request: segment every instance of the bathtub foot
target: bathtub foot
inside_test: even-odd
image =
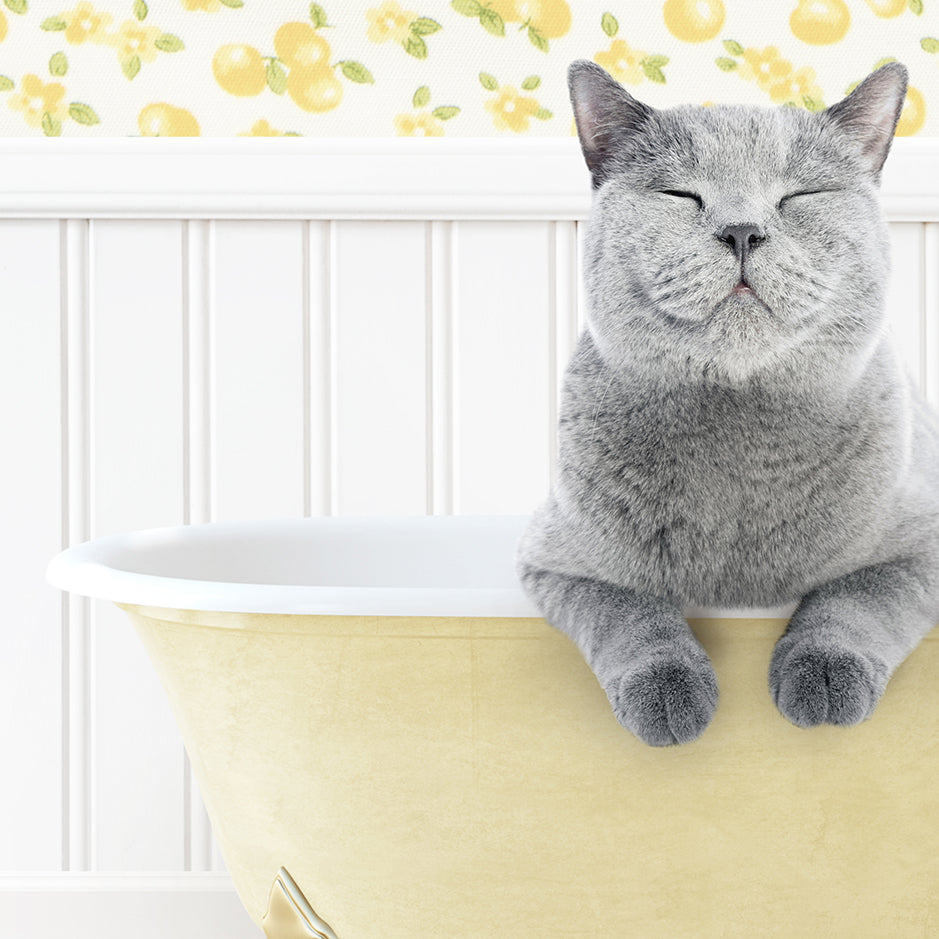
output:
[[[268,939],[339,939],[334,932],[315,912],[287,870],[281,867],[271,889],[267,912],[262,919],[262,926]]]

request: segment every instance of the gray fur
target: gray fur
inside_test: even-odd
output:
[[[650,745],[691,741],[704,731],[718,703],[712,664],[680,613],[688,605],[733,607],[799,604],[772,658],[770,692],[783,715],[799,726],[856,723],[870,716],[891,674],[939,618],[939,424],[906,377],[884,334],[884,298],[888,272],[888,236],[878,199],[879,178],[905,94],[906,70],[895,62],[870,75],[849,97],[823,112],[727,105],[654,109],[636,101],[596,65],[576,61],[568,73],[578,129],[595,190],[585,249],[587,324],[566,374],[560,421],[557,483],[521,540],[517,564],[522,582],[548,620],[575,640],[606,691],[619,721]],[[755,226],[746,252],[725,233],[734,225]],[[742,282],[756,292],[731,293]],[[661,191],[689,191],[698,200]]]

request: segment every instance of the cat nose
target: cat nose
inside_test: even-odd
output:
[[[726,225],[715,237],[729,245],[740,263],[744,262],[749,251],[766,239],[765,231],[757,225],[747,224]]]

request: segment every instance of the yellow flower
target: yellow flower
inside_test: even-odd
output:
[[[123,63],[136,56],[143,62],[151,62],[156,59],[158,52],[155,42],[162,32],[159,28],[145,26],[133,20],[125,20],[119,31],[109,37],[109,43],[116,48],[119,60]]]
[[[287,133],[272,128],[267,120],[261,119],[254,123],[249,132],[239,134],[238,136],[272,137],[279,136],[285,136]]]
[[[824,94],[822,90],[815,82],[815,70],[809,67],[804,67],[796,71],[792,71],[770,86],[770,97],[776,104],[789,103],[804,107],[805,96],[821,103]]]
[[[393,0],[386,0],[380,7],[371,9],[366,12],[366,17],[370,24],[367,33],[368,38],[373,42],[382,43],[391,40],[398,42],[406,40],[409,34],[410,24],[418,17],[415,12],[402,10],[398,3]]]
[[[513,86],[502,86],[497,97],[489,100],[485,104],[486,109],[493,115],[494,125],[499,130],[510,130],[517,133],[528,131],[531,116],[539,110],[539,103],[532,97],[520,95]]]
[[[74,11],[62,14],[62,19],[69,24],[65,31],[65,39],[72,44],[80,44],[86,41],[98,43],[104,43],[109,42],[107,29],[113,19],[110,13],[96,11],[91,2],[80,2]]]
[[[222,3],[218,0],[181,0],[184,8],[191,11],[198,10],[204,10],[208,12],[215,12],[222,8]]]
[[[444,124],[429,111],[424,110],[419,112],[399,114],[394,118],[394,122],[398,136],[445,136]]]
[[[49,114],[53,119],[61,121],[69,115],[63,100],[65,93],[64,86],[56,82],[44,84],[39,77],[33,74],[26,74],[21,83],[22,91],[9,99],[9,105],[12,109],[24,112],[25,121],[34,128],[41,125],[45,114]]]
[[[614,40],[608,50],[596,53],[594,61],[605,69],[621,83],[639,84],[643,79],[644,75],[640,62],[647,56],[645,52],[634,50],[623,40]]]
[[[791,72],[792,64],[788,61],[781,58],[777,47],[767,47],[762,50],[747,47],[743,54],[743,60],[739,66],[739,72],[745,80],[755,80],[760,88],[767,91]]]

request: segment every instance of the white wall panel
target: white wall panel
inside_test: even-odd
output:
[[[925,326],[923,241],[925,228],[922,224],[907,222],[889,224],[891,247],[891,271],[886,304],[888,326],[901,359],[920,388],[925,388],[924,330]]]
[[[228,221],[216,223],[213,267],[214,439],[216,520],[299,516],[304,514],[304,314],[302,222]]]
[[[91,236],[93,536],[183,522],[182,230],[180,222],[94,221]],[[123,613],[110,603],[95,603],[93,681],[94,824],[93,867],[100,870],[179,869],[184,859],[183,749],[167,703],[143,649]]]
[[[428,509],[427,484],[428,473],[427,236],[425,223],[399,222],[335,222],[331,249],[333,286],[331,328],[333,355],[333,468],[334,508],[338,514],[424,514]]]
[[[551,314],[551,223],[531,222],[498,223],[461,221],[455,227],[457,306],[454,324],[454,424],[455,462],[454,511],[459,514],[506,514],[531,512],[547,493],[549,480],[553,376],[553,365],[549,353],[555,327]]]
[[[44,582],[44,569],[51,555],[60,550],[63,535],[62,474],[62,373],[60,347],[60,224],[55,221],[0,222],[0,423],[3,445],[0,473],[0,582],[4,594],[0,630],[0,749],[5,767],[0,774],[0,869],[57,870],[62,862],[63,694],[61,650],[63,599]]]

